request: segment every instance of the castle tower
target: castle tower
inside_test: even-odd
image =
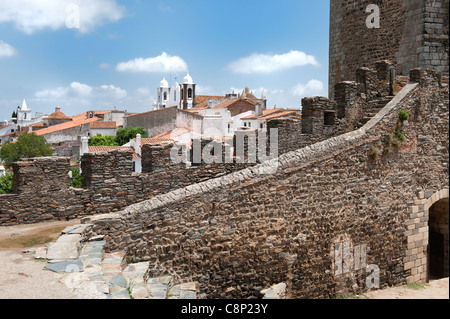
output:
[[[188,73],[185,77],[181,86],[181,95],[180,108],[186,110],[191,109],[194,105],[195,98],[196,94],[195,92],[196,86],[193,81],[192,77]]]
[[[348,1],[336,0],[331,0],[330,23],[329,81],[329,97],[334,100],[334,85],[341,81],[354,81],[357,68],[363,67],[375,68],[375,62],[382,60],[388,60],[393,62],[399,75],[408,75],[411,68],[430,68],[448,74],[449,68],[449,49],[448,32],[449,14],[446,0],[436,0],[432,1],[416,0],[352,0]]]

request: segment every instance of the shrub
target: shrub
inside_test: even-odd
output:
[[[400,130],[402,129],[396,129],[396,136],[398,139],[398,141],[399,139],[402,143],[405,139],[404,133]]]
[[[402,123],[408,120],[409,116],[408,112],[405,110],[401,110],[399,114],[399,119],[401,123]]]
[[[12,172],[7,174],[0,177],[0,194],[7,194],[12,193],[12,184],[13,176]]]
[[[82,186],[83,179],[79,168],[75,169],[70,169],[70,170],[72,173],[72,178],[71,187],[77,188],[81,188]]]

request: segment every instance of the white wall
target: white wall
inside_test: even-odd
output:
[[[103,136],[116,136],[116,129],[90,129],[90,137],[93,137],[98,135],[99,134]]]

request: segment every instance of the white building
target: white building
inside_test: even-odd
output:
[[[41,113],[36,112],[34,117],[32,116],[32,112],[31,108],[28,107],[25,99],[24,99],[21,106],[17,108],[17,118],[12,120],[16,122],[18,129],[19,130],[20,130],[24,127],[25,127],[42,122],[44,118],[44,117],[48,116]]]
[[[176,80],[174,84],[171,88],[164,76],[163,80],[160,83],[160,85],[157,90],[157,101],[154,101],[153,106],[153,110],[157,110],[173,106],[177,106],[181,109],[185,109],[186,110],[190,109],[194,106],[195,96],[195,91],[196,83],[195,85],[192,78],[188,73],[183,80],[183,84],[178,84]]]

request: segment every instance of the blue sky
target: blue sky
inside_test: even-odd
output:
[[[0,120],[9,119],[13,110],[25,99],[33,112],[52,113],[58,104],[66,115],[75,115],[89,110],[118,109],[139,112],[150,111],[160,81],[164,77],[173,83],[176,77],[180,83],[188,70],[197,86],[197,94],[220,95],[249,86],[259,97],[264,87],[269,106],[300,108],[303,96],[327,95],[328,63],[329,1],[283,0],[191,0],[132,1],[116,0],[1,0],[0,5]]]

